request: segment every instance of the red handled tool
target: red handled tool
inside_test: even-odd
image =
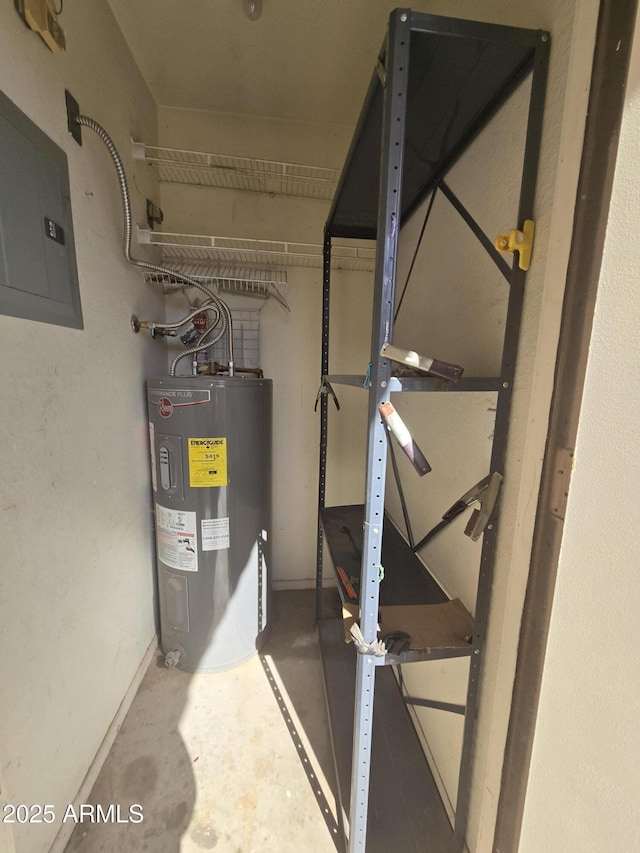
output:
[[[355,600],[358,597],[356,592],[346,573],[342,567],[336,565],[336,570],[349,597],[350,598]]]
[[[421,450],[412,437],[408,429],[400,416],[390,402],[386,402],[379,407],[379,411],[387,427],[411,462],[414,467],[421,477],[433,470]]]

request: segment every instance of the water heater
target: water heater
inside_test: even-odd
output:
[[[210,673],[232,668],[254,655],[266,640],[270,616],[269,591],[271,415],[271,380],[222,376],[190,376],[153,378],[147,382],[152,480],[155,515],[161,642],[167,663],[189,672]]]

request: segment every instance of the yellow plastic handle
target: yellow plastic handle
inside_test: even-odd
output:
[[[518,251],[518,265],[521,270],[528,270],[531,262],[531,258],[535,228],[535,224],[533,220],[525,220],[522,230],[516,229],[512,229],[507,233],[503,233],[499,234],[494,243],[496,249],[500,251],[513,253]]]

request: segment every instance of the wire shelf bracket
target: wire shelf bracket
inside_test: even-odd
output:
[[[314,244],[173,233],[159,232],[138,228],[138,240],[140,244],[160,246],[164,260],[198,261],[219,264],[236,264],[267,269],[293,267],[322,268],[323,260],[323,246]],[[332,266],[337,269],[373,272],[375,260],[375,248],[370,245],[345,244],[333,246]]]
[[[334,196],[340,174],[338,169],[214,153],[210,153],[153,146],[132,140],[133,154],[134,159],[145,161],[157,169],[159,180],[165,182],[266,193],[273,195],[288,195],[330,201]]]
[[[162,285],[166,293],[182,285],[181,275],[200,281],[214,290],[259,297],[268,300],[273,298],[289,313],[291,310],[283,291],[287,290],[287,278],[285,270],[263,270],[233,266],[215,266],[203,264],[165,261],[164,265],[171,272],[165,273],[148,272],[143,275],[147,282]]]

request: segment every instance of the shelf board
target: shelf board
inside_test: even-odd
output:
[[[426,848],[445,853],[449,850],[452,842],[452,829],[429,767],[392,671],[385,667],[376,672],[367,838],[366,853],[388,853],[391,849],[405,853],[422,853]],[[351,784],[356,656],[344,640],[342,620],[321,620],[318,627],[327,703],[339,796],[344,814],[348,814]]]
[[[448,597],[407,544],[391,520],[386,515],[383,527],[382,554],[381,562],[385,569],[385,579],[380,585],[380,606],[421,604],[439,604],[449,601]],[[357,578],[353,583],[357,591],[359,584],[362,558],[364,505],[347,505],[323,508],[320,514],[327,543],[334,566],[341,566],[348,578]],[[340,593],[345,603],[358,604],[358,599],[350,599],[340,582]]]
[[[334,196],[340,174],[338,169],[222,154],[153,146],[133,141],[133,156],[150,164],[156,168],[160,182],[176,183],[205,187],[211,187],[315,199],[330,201]]]
[[[276,241],[152,231],[138,228],[138,243],[161,247],[163,260],[234,264],[271,269],[291,267],[323,268],[323,246],[318,244]],[[341,244],[335,246],[332,252],[332,268],[368,272],[373,272],[375,261],[375,246]]]
[[[392,377],[389,384],[389,392],[498,392],[501,386],[499,377],[464,377],[456,382],[449,381],[437,377],[425,376],[423,377]],[[345,385],[367,389],[365,384],[367,377],[363,375],[327,375],[322,378],[333,385]]]
[[[382,635],[397,631],[405,631],[411,638],[411,647],[399,654],[388,653],[378,661],[380,665],[385,665],[470,656],[474,621],[458,599],[450,600],[403,538],[391,520],[385,515],[382,545],[382,563],[385,568],[384,580],[380,583],[379,616]],[[321,511],[322,524],[334,567],[341,566],[357,596],[361,572],[364,508],[361,504],[326,508]],[[348,629],[359,617],[359,598],[351,597],[340,576],[336,570],[338,590],[343,603],[344,634],[348,636]]]
[[[382,666],[465,657],[470,657],[472,648],[473,620],[458,598],[439,604],[424,605],[380,606],[379,611],[381,635],[401,630],[410,636],[410,648],[399,653],[387,652],[383,657],[376,657],[376,665]],[[356,605],[343,604],[343,618],[345,635],[351,625],[359,619],[359,610]]]
[[[410,54],[411,62],[404,132],[404,155],[401,224],[405,221],[532,69],[535,57],[538,32],[409,12],[411,19]],[[377,68],[373,73],[365,102],[327,222],[327,232],[330,236],[376,238],[383,118],[383,84]]]

